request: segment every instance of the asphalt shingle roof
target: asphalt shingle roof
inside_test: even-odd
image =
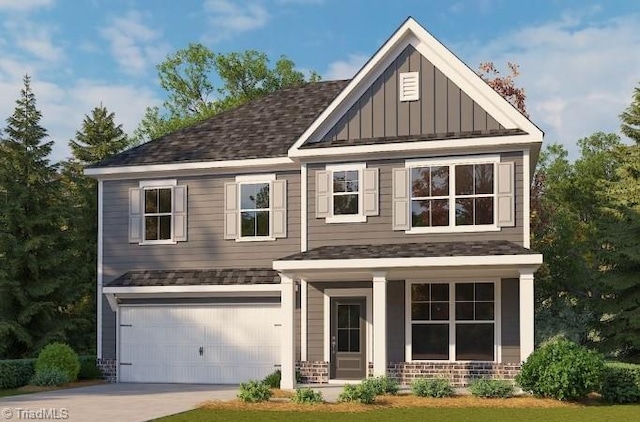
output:
[[[479,131],[457,132],[436,133],[427,135],[413,135],[390,137],[367,138],[363,139],[339,140],[328,140],[313,142],[308,142],[302,145],[301,149],[321,148],[334,147],[364,145],[373,145],[394,143],[442,140],[447,140],[503,136],[516,135],[524,135],[528,133],[520,129],[498,129]]]
[[[385,244],[377,245],[367,245],[325,246],[279,259],[279,261],[324,260],[353,259],[433,257],[474,256],[517,255],[535,254],[535,252],[512,242],[498,240],[494,241],[475,241],[453,242],[421,243]]]
[[[345,80],[310,83],[294,88],[285,88],[236,108],[218,114],[196,125],[182,129],[116,155],[89,167],[106,167],[227,160],[278,157],[286,156],[289,148],[349,82]]]
[[[130,271],[117,278],[107,285],[109,287],[154,286],[191,285],[240,285],[263,284],[280,284],[280,278],[277,271],[270,269],[259,269],[207,269],[185,270],[144,270]]]

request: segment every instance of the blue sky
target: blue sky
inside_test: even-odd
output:
[[[55,143],[52,159],[56,161],[69,156],[68,141],[79,127],[84,115],[101,102],[114,112],[127,131],[134,131],[146,107],[161,104],[165,93],[158,87],[155,66],[168,54],[193,42],[203,42],[217,53],[252,49],[263,51],[274,59],[283,54],[292,59],[299,68],[317,70],[325,79],[350,78],[410,14],[473,69],[482,61],[493,61],[502,68],[508,60],[521,65],[519,84],[527,89],[530,116],[546,133],[545,140],[564,143],[575,158],[577,140],[598,130],[618,132],[618,115],[630,102],[633,89],[640,81],[640,1],[541,1],[487,0],[181,0],[0,0],[0,128],[13,109],[25,71],[31,75],[43,121]]]

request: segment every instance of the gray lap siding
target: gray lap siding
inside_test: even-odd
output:
[[[287,179],[287,237],[265,242],[238,242],[224,239],[224,183],[236,180],[234,175],[198,176],[177,178],[178,184],[187,186],[187,206],[188,232],[187,241],[169,245],[142,245],[128,242],[128,231],[129,189],[138,187],[140,179],[103,181],[103,284],[107,285],[111,281],[130,270],[161,269],[253,268],[271,268],[274,259],[300,252],[300,172],[275,172],[278,179]],[[115,316],[103,297],[103,357],[115,359]]]
[[[308,167],[308,245],[310,249],[328,245],[373,244],[423,242],[464,241],[469,240],[507,240],[523,245],[523,161],[521,152],[501,153],[501,162],[511,161],[515,163],[516,195],[515,200],[516,222],[515,227],[504,227],[500,231],[461,233],[407,234],[403,231],[392,231],[392,174],[393,168],[404,167],[405,160],[380,160],[367,162],[368,167],[379,168],[379,216],[368,217],[367,223],[337,223],[327,224],[324,218],[316,218],[316,172],[325,168],[324,164],[313,164]],[[362,162],[355,158],[352,162]]]

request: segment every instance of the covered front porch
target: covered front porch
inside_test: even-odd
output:
[[[349,246],[328,246],[297,254],[275,262],[273,268],[280,273],[282,292],[283,333],[282,340],[282,388],[294,388],[297,367],[304,383],[335,383],[387,374],[406,384],[416,377],[449,376],[454,384],[463,385],[471,378],[483,376],[511,378],[517,373],[520,364],[534,350],[534,313],[533,276],[543,257],[512,242],[483,242]],[[296,335],[296,289],[298,285],[300,294],[300,333]]]

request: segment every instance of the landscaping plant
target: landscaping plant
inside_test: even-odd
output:
[[[338,399],[341,402],[358,402],[364,404],[370,404],[374,402],[376,396],[376,392],[374,388],[370,383],[363,382],[360,384],[348,384],[344,386],[343,392],[340,393]]]
[[[640,402],[640,365],[627,364],[623,363],[607,363],[603,372],[602,381],[600,392],[603,399],[610,403],[635,403]]]
[[[560,400],[575,400],[583,397],[590,393],[599,389],[604,365],[604,361],[601,355],[571,341],[564,339],[558,339],[547,343],[533,352],[523,364],[520,373],[515,379],[523,391],[532,393],[539,396],[554,398]]]
[[[291,399],[291,401],[300,404],[314,404],[323,403],[324,400],[321,392],[317,392],[310,388],[301,388],[296,390],[294,395]]]
[[[69,382],[76,380],[80,369],[80,363],[78,355],[72,348],[65,344],[61,343],[51,343],[42,349],[37,359],[35,366],[36,376],[37,373],[46,369],[57,369],[64,373],[67,377]]]
[[[50,367],[48,368],[43,368],[37,371],[29,383],[36,386],[58,386],[66,383],[70,381],[68,375],[63,371],[57,368]]]
[[[281,370],[278,369],[272,373],[266,376],[262,382],[269,386],[271,388],[280,388],[281,378]]]
[[[471,383],[469,390],[474,396],[488,398],[505,398],[512,397],[515,389],[513,384],[509,381],[496,379],[478,379]]]
[[[263,382],[255,380],[252,380],[246,383],[241,383],[240,386],[239,392],[237,396],[241,401],[249,403],[254,403],[266,401],[271,397],[272,393],[269,386]]]
[[[29,383],[35,372],[35,359],[15,359],[11,360],[0,360],[0,389],[9,389],[21,387]]]
[[[455,392],[448,379],[432,379],[422,378],[414,381],[411,388],[413,393],[417,396],[422,397],[443,398],[452,396]]]
[[[399,390],[399,382],[393,378],[390,378],[386,376],[381,376],[373,378],[369,378],[362,382],[369,384],[376,394],[377,395],[387,394],[396,395]]]
[[[83,380],[89,380],[100,379],[102,376],[101,370],[97,367],[96,356],[79,356],[80,364],[80,369],[78,375],[78,379]]]

